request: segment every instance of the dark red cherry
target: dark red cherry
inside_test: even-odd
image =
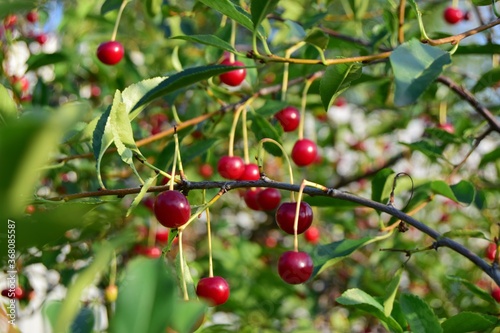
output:
[[[496,301],[500,303],[500,287],[495,287],[497,286],[493,287],[492,292],[491,290],[491,295]]]
[[[162,250],[158,247],[154,246],[152,247],[147,247],[142,250],[143,251],[142,254],[150,258],[155,259],[161,257],[162,253]]]
[[[100,44],[97,50],[97,56],[100,61],[105,64],[110,65],[114,65],[121,61],[124,55],[124,50],[123,46],[120,42],[116,41],[108,41]]]
[[[274,188],[266,188],[259,192],[257,196],[257,203],[260,207],[262,210],[269,211],[273,210],[277,208],[281,201],[281,194],[279,190]]]
[[[245,170],[245,166],[244,162],[242,158],[237,156],[224,156],[218,161],[217,169],[219,173],[223,178],[235,180],[239,179],[243,174]]]
[[[313,270],[313,262],[311,257],[305,252],[287,251],[281,255],[278,264],[278,271],[280,276],[286,283],[291,284],[300,284],[305,282],[311,277]]]
[[[452,7],[447,7],[444,12],[443,16],[446,22],[450,24],[455,24],[463,20],[464,16],[464,14],[462,10],[458,8]]]
[[[162,244],[167,243],[169,236],[169,230],[167,229],[162,229],[158,228],[156,232],[155,237],[156,242]]]
[[[244,165],[244,169],[243,173],[239,179],[240,180],[248,180],[246,181],[255,180],[259,180],[260,178],[260,173],[258,165],[253,163],[249,163]]]
[[[261,208],[259,204],[258,203],[257,198],[259,194],[262,190],[261,188],[251,188],[246,190],[244,196],[244,200],[248,207],[253,210],[261,210]]]
[[[177,228],[185,224],[189,220],[191,212],[190,205],[185,195],[178,191],[173,190],[169,190],[159,194],[155,200],[154,211],[157,220],[164,226],[168,228]]]
[[[497,245],[494,243],[490,243],[486,249],[485,254],[485,255],[488,259],[492,261],[495,260],[496,253],[497,249]]]
[[[207,163],[203,164],[199,167],[199,174],[205,179],[209,179],[212,177],[213,173],[213,169],[211,165]]]
[[[246,76],[246,70],[245,68],[241,68],[224,73],[219,76],[220,80],[225,84],[231,86],[239,86],[244,80]],[[226,59],[221,62],[222,65],[231,66],[244,66],[246,65],[239,61],[232,62],[228,59]]]
[[[279,227],[284,231],[289,234],[294,234],[294,222],[297,204],[296,202],[283,202],[278,208],[275,215],[276,221]],[[300,205],[298,223],[297,230],[297,234],[300,234],[307,230],[311,226],[313,218],[313,213],[312,209],[308,203],[302,201]]]
[[[320,238],[320,232],[318,228],[314,226],[309,227],[304,233],[304,237],[308,243],[313,244],[313,245],[318,243]]]
[[[44,45],[47,40],[48,40],[48,36],[46,34],[42,33],[38,35],[35,37],[36,41],[41,45]]]
[[[290,106],[281,110],[277,113],[276,113],[274,117],[278,120],[283,128],[284,131],[287,132],[293,131],[299,126],[300,120],[300,114],[298,110],[295,108]]]
[[[13,299],[21,299],[24,297],[24,293],[23,289],[19,287],[15,287],[14,290],[8,289],[9,288],[2,290],[1,295],[8,298]]]
[[[299,139],[295,144],[292,150],[291,156],[293,160],[297,166],[305,166],[309,165],[315,161],[317,156],[317,148],[316,144],[312,141],[308,139]]]
[[[228,300],[230,293],[230,289],[227,281],[223,278],[219,276],[212,277],[206,277],[199,280],[196,290],[196,294],[201,298],[206,300],[211,306],[215,306],[224,304]]]
[[[30,11],[26,16],[27,21],[31,23],[36,23],[38,21],[39,17],[37,12],[35,11]]]

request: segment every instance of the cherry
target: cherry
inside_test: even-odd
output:
[[[37,12],[35,11],[30,11],[26,16],[27,21],[31,23],[36,23],[38,21],[39,17]]]
[[[340,107],[342,107],[346,105],[347,104],[347,100],[343,97],[338,97],[335,101],[335,106]]]
[[[209,179],[212,177],[213,173],[213,169],[211,165],[207,163],[203,164],[199,167],[199,174],[205,179]]]
[[[305,252],[288,251],[283,253],[279,259],[278,266],[278,271],[280,276],[286,283],[291,284],[300,284],[305,282],[311,277],[313,270],[313,262],[311,257]]]
[[[300,120],[300,114],[298,110],[295,108],[290,106],[281,110],[277,113],[276,113],[274,117],[279,121],[285,132],[289,132],[293,131],[299,126]]]
[[[258,203],[257,198],[259,194],[262,190],[261,188],[249,188],[251,189],[247,189],[244,195],[244,200],[248,207],[253,210],[261,210],[261,208],[259,204]]]
[[[154,259],[158,258],[162,256],[162,250],[158,247],[155,246],[151,247],[147,247],[142,249],[142,254],[150,258]]]
[[[260,178],[260,173],[258,165],[253,163],[249,163],[244,165],[244,169],[243,173],[240,177],[239,180],[245,180],[249,181],[254,180],[259,180]]]
[[[185,195],[178,191],[172,190],[168,190],[161,193],[157,196],[154,206],[154,212],[157,219],[162,225],[168,228],[177,228],[185,224],[189,220],[191,212],[190,204]]]
[[[455,24],[463,20],[464,16],[464,14],[461,9],[453,7],[447,7],[444,12],[443,16],[446,22],[450,24]]]
[[[438,125],[438,128],[443,130],[451,134],[454,134],[455,132],[455,130],[454,126],[450,123],[443,123]]]
[[[289,234],[294,234],[294,222],[296,210],[297,203],[293,202],[283,202],[278,208],[275,215],[276,221],[279,227],[284,231]],[[308,203],[302,201],[300,204],[299,215],[297,229],[297,234],[301,234],[305,231],[311,226],[313,218],[313,213],[312,209]]]
[[[7,288],[7,289],[2,290],[1,295],[8,298],[13,299],[21,299],[24,297],[24,293],[23,289],[19,287],[15,287],[13,291]]]
[[[116,301],[118,294],[118,289],[116,285],[108,285],[104,291],[104,294],[105,298],[108,303],[112,303]]]
[[[490,243],[487,248],[486,247],[485,254],[486,258],[490,259],[492,261],[496,260],[495,259],[497,249],[497,245],[494,243]]]
[[[267,211],[273,210],[277,208],[281,201],[281,195],[280,191],[274,188],[266,188],[259,192],[257,196],[257,202],[261,209]]]
[[[17,21],[17,16],[12,14],[5,16],[3,23],[4,23],[4,28],[8,30],[13,28],[16,25]]]
[[[312,226],[306,230],[304,234],[305,239],[308,243],[313,244],[313,245],[318,243],[320,238],[320,232],[318,228],[314,226]]]
[[[155,199],[152,197],[146,197],[142,202],[143,205],[151,211],[153,212],[154,210],[154,205]]]
[[[162,244],[168,242],[169,234],[169,230],[167,229],[157,229],[155,236],[156,243],[157,242]]]
[[[265,241],[265,246],[269,248],[274,248],[276,247],[278,243],[278,239],[276,237],[269,235],[270,236],[266,236]]]
[[[317,148],[316,144],[312,141],[308,139],[299,139],[295,144],[292,150],[291,156],[293,160],[297,166],[305,166],[309,165],[315,161],[317,156]]]
[[[20,77],[14,76],[11,79],[11,83],[13,87],[14,90],[19,94],[27,92],[29,88],[29,82],[27,78],[23,76],[24,77]]]
[[[500,303],[500,287],[494,287],[491,292],[491,296],[498,302]]]
[[[245,170],[244,162],[242,158],[237,156],[223,156],[219,161],[217,167],[218,172],[223,178],[236,180],[240,178],[243,174]]]
[[[211,306],[215,306],[223,304],[228,300],[230,293],[229,285],[225,279],[219,276],[212,277],[206,277],[199,280],[196,290],[196,294],[200,297],[208,301]]]
[[[114,65],[121,61],[124,55],[124,50],[123,46],[120,42],[116,41],[108,41],[100,44],[97,50],[97,56],[100,61],[105,64],[110,65]]]
[[[219,76],[220,80],[225,84],[231,86],[239,86],[244,80],[246,76],[246,70],[245,68],[241,68],[224,73]],[[232,62],[228,59],[226,59],[221,62],[222,65],[231,66],[244,66],[246,65],[239,61]]]
[[[30,215],[34,213],[36,210],[35,206],[33,205],[27,205],[25,209],[25,213]]]

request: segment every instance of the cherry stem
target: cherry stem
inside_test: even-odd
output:
[[[286,101],[286,95],[288,87],[289,71],[289,65],[290,65],[287,61],[284,65],[284,67],[281,91],[281,101]],[[294,52],[304,45],[305,45],[305,42],[300,42],[286,50],[285,55],[286,58],[290,58],[293,53]]]
[[[182,123],[182,122],[179,117],[178,114],[177,109],[174,104],[173,106],[172,104],[172,111],[173,117],[175,121],[177,124]]]
[[[117,252],[113,251],[113,256],[111,261],[110,278],[109,285],[115,285],[116,283],[117,264],[116,257],[116,253]]]
[[[175,179],[177,157],[179,154],[179,145],[177,137],[177,133],[175,131],[174,136],[175,148],[174,153],[174,157],[172,165],[171,174],[174,179]],[[174,190],[174,181],[172,181],[172,177],[169,182],[169,189],[170,191]]]
[[[446,102],[441,101],[439,105],[439,124],[443,125],[444,124],[447,122],[447,106]]]
[[[208,241],[209,261],[209,277],[213,277],[213,266],[212,249],[211,228],[210,215],[209,208],[208,206],[205,210],[207,221],[207,233]],[[207,201],[206,200],[206,190],[203,190],[203,202]]]
[[[296,209],[295,213],[293,231],[294,229],[294,251],[298,253],[298,236],[297,232],[298,228],[298,223],[300,212],[300,204],[302,199],[303,191],[306,185],[307,181],[304,179],[301,184],[299,189],[297,201],[296,205]]]
[[[115,41],[117,34],[119,23],[120,23],[122,14],[127,4],[130,0],[124,0],[121,5],[119,9],[117,17],[115,23],[111,39],[111,41]]]
[[[231,28],[230,43],[233,48],[236,49],[235,47],[236,35],[237,26],[236,21],[232,20],[231,21]],[[229,55],[229,59],[230,63],[234,63],[235,61],[235,57],[234,53],[231,52]]]
[[[181,182],[186,180],[185,179],[181,155],[180,150],[180,145],[177,133],[175,130],[174,139],[177,152],[176,150],[177,155],[173,158],[176,159],[178,159],[177,160]],[[175,173],[173,176],[175,180]]]
[[[209,202],[204,204],[200,207],[198,209],[195,213],[191,215],[189,219],[185,224],[178,228],[180,230],[178,231],[183,230],[195,219],[204,211],[214,204],[223,194],[227,192],[227,190],[223,188],[224,189],[219,190],[219,191]]]
[[[249,164],[250,161],[249,156],[248,142],[247,123],[247,110],[245,107],[242,112],[242,132],[243,136],[244,152],[244,160],[245,164]]]
[[[229,147],[228,156],[232,157],[234,154],[234,146],[235,134],[238,121],[241,113],[244,109],[248,105],[253,101],[255,97],[250,97],[247,101],[239,106],[238,106],[236,110],[233,118],[233,122],[231,127],[229,139]]]
[[[258,156],[259,170],[262,175],[263,171],[263,163],[265,150],[263,148],[263,144],[267,142],[272,143],[279,147],[282,152],[282,153],[286,160],[288,167],[290,180],[290,184],[294,184],[293,173],[293,169],[292,169],[290,160],[286,152],[281,144],[274,140],[269,138],[264,138],[259,141],[258,152]],[[295,201],[294,192],[290,190],[291,202]]]
[[[398,33],[398,41],[401,45],[405,41],[404,30],[405,14],[406,0],[400,0],[399,9],[399,14]]]
[[[307,99],[307,94],[310,87],[315,79],[315,77],[313,77],[305,81],[305,85],[302,93],[301,104],[301,108],[300,115],[301,113],[298,132],[298,138],[299,140],[303,139],[304,135],[304,127],[306,111]]]
[[[189,297],[187,289],[187,283],[185,277],[184,257],[183,252],[183,248],[182,231],[179,227],[178,231],[179,255],[180,266],[182,278],[183,296],[185,301],[189,300]]]
[[[458,8],[459,2],[459,0],[452,0],[452,5],[450,5],[454,8]]]
[[[172,178],[174,182],[178,184],[181,183],[181,180],[177,179],[175,179],[175,174],[174,177],[166,172],[160,169],[144,160],[145,161],[141,161],[144,165],[154,170],[166,178],[170,180],[172,180]]]

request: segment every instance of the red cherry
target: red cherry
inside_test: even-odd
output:
[[[454,134],[455,132],[454,126],[450,123],[443,123],[438,125],[438,128],[443,130],[449,133]]]
[[[142,202],[143,205],[151,211],[153,212],[154,210],[154,205],[155,199],[152,197],[146,197]]]
[[[261,210],[261,208],[259,204],[258,203],[257,198],[259,194],[262,190],[261,188],[249,188],[251,189],[247,189],[244,195],[244,200],[248,207],[253,210]]]
[[[27,21],[31,23],[36,23],[38,21],[39,17],[37,12],[35,11],[30,11],[26,16]]]
[[[308,243],[313,244],[313,245],[318,243],[320,238],[320,232],[318,228],[313,226],[312,226],[306,230],[304,234],[305,239]]]
[[[347,104],[347,100],[343,97],[338,97],[335,101],[335,106],[340,107],[342,107],[346,105]]]
[[[14,76],[11,79],[11,83],[13,87],[14,90],[19,94],[27,92],[29,88],[29,82],[27,78],[23,76],[24,77],[20,77]]]
[[[167,229],[157,229],[155,236],[155,239],[157,243],[159,243],[163,244],[168,242],[169,234],[169,230]]]
[[[446,22],[450,24],[455,24],[463,20],[464,16],[464,14],[461,9],[453,7],[447,7],[444,12],[443,15]]]
[[[199,168],[199,174],[205,179],[209,179],[212,177],[213,173],[213,169],[211,165],[206,163],[204,164],[202,164]]]
[[[276,237],[272,236],[266,236],[265,241],[265,243],[266,247],[270,248],[274,248],[276,247],[278,243],[278,239]]]
[[[311,277],[313,270],[313,262],[311,257],[305,252],[287,251],[281,255],[278,264],[278,271],[280,276],[286,283],[291,284],[300,284],[305,282]]]
[[[215,306],[223,304],[228,300],[230,293],[230,289],[228,284],[226,280],[219,276],[212,277],[206,277],[199,280],[196,290],[196,293],[199,297],[204,299],[209,302],[211,306]]]
[[[281,110],[277,113],[276,113],[274,117],[278,120],[283,128],[284,131],[287,132],[293,131],[299,126],[300,120],[300,114],[298,110],[295,108],[290,106]]]
[[[97,98],[98,97],[101,95],[101,88],[98,86],[94,84],[92,84],[91,87],[91,97]]]
[[[190,204],[185,195],[178,191],[172,190],[168,190],[161,193],[157,196],[154,207],[154,212],[157,219],[162,225],[168,228],[177,228],[185,224],[189,220],[191,212]]]
[[[486,249],[485,251],[485,255],[489,260],[494,261],[495,259],[497,249],[497,245],[494,243],[490,243]]]
[[[4,28],[7,29],[12,29],[15,25],[17,22],[17,16],[12,14],[8,15],[4,18]]]
[[[259,180],[260,178],[260,173],[258,165],[253,163],[249,163],[244,165],[244,169],[243,173],[240,177],[239,180],[245,180],[249,181],[254,180]]]
[[[47,35],[42,33],[42,34],[37,35],[35,38],[37,42],[41,45],[45,44],[46,40],[47,42],[48,37]]]
[[[114,65],[121,61],[124,55],[124,50],[123,46],[120,42],[116,41],[108,41],[100,44],[97,50],[97,56],[100,61],[105,64],[110,65]]]
[[[493,287],[492,292],[491,290],[491,295],[496,301],[500,303],[500,287]]]
[[[283,202],[278,208],[275,215],[276,221],[279,227],[284,231],[289,234],[294,234],[294,222],[297,204],[298,203],[292,202]],[[300,204],[299,215],[297,229],[297,234],[301,234],[305,231],[311,226],[313,218],[313,213],[312,209],[308,203],[302,201]]]
[[[27,207],[26,205],[25,212],[25,213],[30,215],[34,213],[36,210],[35,206],[33,205],[28,205]]]
[[[148,247],[142,250],[144,251],[141,253],[148,257],[154,259],[158,258],[162,256],[162,250],[158,247],[154,246],[152,247]]]
[[[257,202],[261,209],[267,211],[273,210],[277,208],[281,201],[281,194],[279,190],[274,188],[266,188],[259,192],[257,196]]]
[[[246,70],[245,68],[241,68],[224,73],[219,76],[220,80],[225,84],[231,86],[239,86],[244,80],[246,76]],[[221,62],[222,65],[231,66],[244,66],[246,65],[239,61],[232,62],[228,59],[226,59]]]
[[[2,290],[1,295],[8,298],[13,299],[21,299],[24,297],[24,293],[23,289],[19,287],[15,287],[14,290],[8,289],[9,288]]]
[[[236,180],[240,178],[245,171],[245,167],[244,162],[242,158],[237,156],[223,156],[219,161],[217,167],[218,172],[223,178]]]
[[[470,11],[467,11],[464,13],[463,20],[468,21],[471,19],[471,15]]]
[[[315,161],[317,156],[317,148],[316,144],[312,141],[308,139],[299,139],[295,144],[292,150],[291,156],[293,160],[297,166],[305,166],[309,165]]]

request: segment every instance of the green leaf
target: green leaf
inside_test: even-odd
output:
[[[489,303],[493,305],[497,303],[496,302],[492,296],[491,297],[490,293],[483,289],[472,283],[467,279],[462,278],[457,276],[449,276],[451,275],[445,277],[450,280],[461,284],[465,287],[475,295]]]
[[[41,53],[30,56],[27,62],[28,67],[27,71],[32,71],[44,66],[58,63],[67,61],[69,58],[65,53],[61,52],[57,52],[49,54],[45,53]]]
[[[394,102],[396,106],[403,106],[415,103],[421,95],[437,78],[441,73],[446,65],[451,64],[451,58],[450,54],[436,47],[421,43],[417,39],[413,39],[395,48],[389,57],[396,81],[395,96]]]
[[[483,74],[479,79],[472,89],[472,92],[475,93],[479,92],[485,89],[497,84],[500,80],[500,68],[496,67]]]
[[[489,240],[482,231],[474,230],[473,230],[454,229],[444,233],[442,236],[444,237],[453,238],[461,237],[470,238],[478,238],[482,239]]]
[[[403,294],[400,298],[400,302],[401,308],[413,333],[439,333],[443,331],[437,317],[427,303],[426,303],[416,295],[408,294]]]
[[[17,107],[14,101],[10,95],[8,91],[4,86],[0,84],[0,122],[5,123],[9,122],[17,118],[17,114],[18,112]]]
[[[138,108],[144,106],[156,98],[166,95],[174,91],[209,78],[235,69],[243,68],[239,66],[213,65],[204,66],[189,68],[181,72],[175,74],[164,80],[155,87],[147,92],[134,106],[131,110],[133,111]]]
[[[364,237],[364,238],[352,240],[350,239],[346,239],[328,244],[315,247],[311,255],[314,265],[313,277],[318,274],[328,267],[329,267],[340,261],[352,253],[359,248],[363,246],[367,243],[373,238],[370,237]]]
[[[232,19],[250,31],[254,31],[254,26],[249,14],[240,7],[235,4],[229,0],[198,0],[202,3],[211,8],[220,12],[226,16]]]
[[[187,264],[186,260],[184,260],[184,266],[183,270],[181,270],[181,266],[180,257],[179,252],[176,257],[175,265],[178,281],[181,283],[179,283],[183,289],[182,284],[183,279],[186,282],[187,290],[190,299],[196,299],[197,295],[196,294],[196,289],[190,270],[189,266]],[[184,275],[182,274],[184,271]]]
[[[256,113],[252,113],[249,117],[251,120],[251,129],[254,133],[258,141],[265,138],[270,138],[280,143],[281,143],[282,126],[272,126],[272,124],[263,117]],[[282,156],[281,150],[275,145],[271,143],[265,143],[263,146],[265,150],[275,156]]]
[[[193,328],[197,327],[197,322],[202,319],[208,307],[204,303],[197,301],[178,301],[175,306],[172,310],[173,314],[173,320],[171,324],[171,328],[180,333],[187,333],[194,332]]]
[[[371,200],[382,203],[387,203],[390,193],[392,189],[392,185],[394,177],[392,176],[396,173],[392,169],[386,168],[379,171],[375,176],[372,181],[372,191]]]
[[[174,320],[172,311],[175,307],[175,301],[178,288],[170,271],[167,270],[167,267],[163,258],[153,259],[139,257],[130,261],[127,266],[122,280],[118,284],[119,291],[116,303],[116,311],[111,321],[109,331],[110,333],[133,332],[143,332],[156,333],[165,332],[166,327]]]
[[[162,76],[143,80],[137,83],[131,85],[124,89],[122,93],[122,97],[124,104],[125,102],[126,109],[129,114],[129,119],[132,120],[142,111],[145,105],[143,105],[140,107],[135,107],[141,98],[151,90],[158,86],[161,82],[167,79],[169,77]]]
[[[386,316],[390,316],[392,312],[395,298],[398,290],[402,275],[403,269],[400,268],[396,273],[389,284],[386,289],[386,293],[385,298],[383,304],[384,309],[384,313]]]
[[[251,0],[251,15],[253,24],[255,29],[257,29],[262,21],[265,19],[268,14],[272,13],[278,4],[279,0]]]
[[[91,309],[87,307],[82,307],[79,311],[76,317],[72,323],[69,332],[74,333],[91,333],[94,325],[95,319],[94,315]],[[63,302],[61,301],[49,301],[43,305],[42,312],[44,317],[48,319],[52,329],[54,329],[57,321],[58,316],[61,310]]]
[[[38,0],[4,0],[0,1],[0,17],[2,18],[7,15],[13,13],[23,12],[27,12],[31,10],[37,6],[39,2]]]
[[[101,7],[101,15],[104,15],[109,12],[119,9],[123,1],[124,0],[105,0],[105,1]]]
[[[361,70],[362,66],[358,63],[353,63],[349,64],[341,64],[329,66],[320,81],[320,94],[323,106],[324,106],[325,110],[328,110],[336,97],[349,88],[350,84],[361,76]]]
[[[108,124],[108,121],[111,109],[110,105],[105,112],[101,115],[95,126],[93,133],[92,139],[92,143],[93,151],[96,162],[97,176],[101,187],[105,189],[105,187],[102,181],[100,169],[102,159],[108,147],[112,144],[113,140],[113,135]]]
[[[264,105],[263,105],[254,112],[264,117],[274,116],[274,114],[275,114],[286,107],[290,105],[291,104],[285,101],[270,100],[266,100]]]
[[[479,168],[481,168],[490,163],[495,162],[500,159],[500,147],[497,148],[487,153],[483,156],[479,165]]]
[[[475,195],[475,190],[474,186],[470,182],[463,180],[456,184],[449,186],[446,182],[438,180],[431,182],[431,190],[435,193],[441,195],[450,199],[456,202],[461,202],[466,204],[470,204],[473,202]]]
[[[160,13],[163,0],[146,0],[145,2],[146,10],[148,14],[150,17],[154,17]]]
[[[494,316],[478,313],[470,312],[466,311],[457,314],[445,320],[441,325],[444,333],[458,333],[475,332],[479,331],[484,332],[488,331],[496,327],[498,327],[499,323],[498,319]]]
[[[378,318],[382,321],[387,324],[391,332],[395,332],[402,333],[403,331],[401,327],[396,320],[391,317],[384,314],[384,310],[381,304],[374,298],[372,296],[361,290],[356,288],[353,288],[345,291],[341,296],[336,299],[337,302],[345,306],[352,306],[358,309],[366,312]]]
[[[135,197],[130,206],[125,216],[128,217],[131,213],[139,204],[142,200],[151,186],[152,186],[156,183],[156,179],[158,175],[157,173],[156,175],[150,178],[148,178],[142,186],[140,191],[136,197]]]
[[[467,45],[462,45],[458,48],[454,54],[455,56],[458,55],[480,54],[488,54],[486,55],[496,54],[500,53],[500,45],[496,44],[489,43],[482,45],[471,44]]]
[[[305,42],[316,46],[323,50],[325,50],[328,45],[329,41],[329,38],[327,34],[320,29],[318,28],[314,28],[310,31],[309,31],[305,39],[304,40]]]
[[[435,161],[443,157],[443,148],[439,146],[434,142],[431,142],[424,140],[412,143],[408,143],[400,142],[402,144],[408,147],[413,151],[418,151],[422,153],[427,156],[427,157],[433,161]]]
[[[492,1],[490,0],[472,0],[472,3],[476,6],[487,6],[492,4]],[[495,0],[495,2],[497,1],[499,0]]]
[[[214,35],[191,35],[187,36],[175,36],[170,39],[179,39],[188,41],[202,44],[216,47],[225,51],[233,53],[237,53],[237,50],[227,42]]]

